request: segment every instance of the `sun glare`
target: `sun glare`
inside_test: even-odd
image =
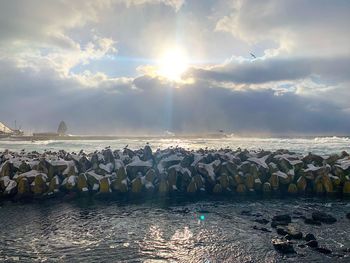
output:
[[[188,63],[187,58],[185,54],[182,50],[178,48],[173,48],[175,49],[170,49],[165,52],[164,53],[160,58],[158,64],[158,72],[157,70],[158,75],[173,81],[180,81],[181,79],[181,75],[185,72],[188,67]]]

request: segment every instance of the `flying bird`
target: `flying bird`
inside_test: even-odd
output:
[[[251,56],[255,59],[256,59],[256,56],[252,53],[250,53]]]

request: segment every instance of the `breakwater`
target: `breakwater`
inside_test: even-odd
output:
[[[348,196],[350,192],[350,158],[347,152],[325,156],[321,156],[310,153],[306,155],[296,154],[287,150],[269,151],[254,151],[225,149],[213,150],[200,149],[196,151],[191,151],[180,148],[170,148],[154,151],[147,144],[143,149],[133,150],[126,148],[122,150],[113,150],[109,148],[91,153],[86,153],[82,150],[78,153],[69,153],[63,150],[57,152],[47,151],[43,153],[22,151],[18,152],[5,151],[0,153],[0,198],[12,198],[16,199],[39,198],[67,195],[125,196],[138,197],[158,195],[241,195],[258,194],[267,195],[271,194],[294,195],[329,195]]]

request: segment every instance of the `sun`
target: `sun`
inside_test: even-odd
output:
[[[173,81],[180,81],[181,79],[182,74],[188,69],[188,60],[186,55],[184,51],[179,48],[173,48],[167,50],[163,53],[158,61],[158,67],[157,74],[160,76]]]

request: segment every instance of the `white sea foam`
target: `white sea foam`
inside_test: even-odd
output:
[[[248,138],[232,136],[224,138],[187,138],[183,139],[175,138],[154,138],[138,139],[132,138],[128,139],[104,140],[61,140],[57,141],[53,140],[30,142],[32,141],[12,141],[0,140],[0,151],[7,149],[17,151],[24,149],[28,151],[35,150],[41,152],[45,150],[50,150],[57,151],[63,149],[70,152],[78,152],[82,149],[87,152],[91,152],[102,149],[109,146],[113,149],[123,149],[127,144],[130,149],[138,149],[144,147],[148,142],[154,151],[158,148],[162,149],[176,146],[195,150],[201,148],[216,149],[229,147],[235,149],[239,147],[243,149],[256,150],[262,149],[267,150],[287,149],[298,153],[305,154],[311,152],[324,155],[328,155],[332,153],[339,153],[344,150],[350,152],[350,137],[327,137],[293,138]]]

